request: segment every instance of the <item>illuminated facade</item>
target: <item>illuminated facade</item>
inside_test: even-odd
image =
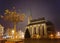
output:
[[[43,17],[42,18],[34,19],[33,21],[31,18],[28,18],[28,25],[26,26],[26,29],[29,29],[29,31],[32,38],[47,38],[50,32],[51,33],[51,32],[54,33],[52,32],[54,29],[48,32],[49,29],[50,28],[49,26],[51,26],[51,25],[47,25],[47,20],[45,20],[45,18]],[[30,21],[29,21],[30,20]],[[49,27],[49,28],[48,27]],[[48,29],[48,30],[47,30]]]
[[[0,24],[0,37],[3,36],[4,31],[4,27]]]

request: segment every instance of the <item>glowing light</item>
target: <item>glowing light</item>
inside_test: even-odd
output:
[[[18,38],[18,36],[15,37]]]
[[[41,36],[39,35],[37,35],[37,39],[41,38]]]
[[[52,37],[53,37],[53,34],[49,35]]]
[[[12,30],[12,34],[14,34],[14,30]]]
[[[51,33],[49,37],[52,39],[54,38],[54,35],[52,34]]]
[[[9,12],[9,10],[7,8],[5,11],[6,13],[4,14],[8,14]]]
[[[60,32],[57,32],[57,36],[60,36]]]
[[[60,32],[57,32],[55,37],[58,38],[60,38]]]
[[[24,39],[24,32],[20,31],[19,32],[19,37],[20,39]]]

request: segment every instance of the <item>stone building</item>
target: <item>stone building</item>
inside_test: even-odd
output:
[[[4,28],[0,23],[0,37],[2,37],[4,32]]]
[[[55,30],[52,24],[49,24],[51,23],[46,20],[45,19],[44,17],[36,19],[32,19],[30,16],[28,19],[28,26],[27,24],[26,29],[29,29],[30,34],[32,38],[47,38],[52,32],[52,35],[55,31]],[[54,31],[54,32],[53,33],[53,31]]]

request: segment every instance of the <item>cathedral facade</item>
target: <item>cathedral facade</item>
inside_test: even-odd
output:
[[[50,27],[51,27],[51,25],[49,25],[49,23],[47,24],[47,20],[45,20],[45,18],[43,17],[42,18],[34,19],[32,20],[31,18],[28,18],[28,25],[26,26],[26,29],[28,29],[32,38],[37,38],[38,37],[38,38],[47,38],[49,34],[49,32],[51,33],[53,33],[54,29],[53,30],[51,29],[49,30]],[[49,26],[50,26],[50,27]],[[48,27],[49,27],[49,28]],[[49,30],[49,31],[48,30]]]

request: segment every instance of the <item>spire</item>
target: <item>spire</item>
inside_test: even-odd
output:
[[[30,14],[28,18],[28,24],[30,24],[30,20],[32,20],[32,13],[30,8],[29,11]]]

